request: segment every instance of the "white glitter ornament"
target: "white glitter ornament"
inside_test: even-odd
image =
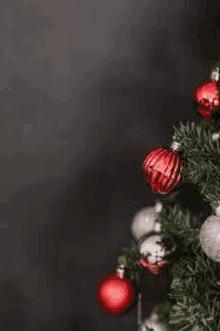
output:
[[[208,217],[206,221],[203,224],[200,231],[200,235],[199,238],[201,246],[205,254],[211,259],[216,262],[220,262],[220,217],[218,216],[213,215],[209,217]]]
[[[157,220],[158,214],[162,209],[162,204],[158,201],[155,206],[156,207],[145,207],[143,208],[135,214],[133,219],[132,221],[131,230],[132,234],[136,240],[137,241],[145,234],[151,231],[160,231],[160,224]]]

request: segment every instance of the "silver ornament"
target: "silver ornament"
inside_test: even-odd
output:
[[[160,235],[154,235],[141,242],[139,249],[140,249],[140,254],[142,254],[144,256],[148,256],[148,259],[151,265],[161,260],[166,254],[165,249],[158,243],[161,242],[162,242],[162,236]],[[148,255],[149,253],[149,257]]]
[[[143,234],[153,231],[155,223],[156,217],[156,213],[154,208],[152,207],[147,207],[143,208],[135,214],[134,219],[133,217],[131,228],[132,234],[137,241],[143,236]]]
[[[148,259],[149,264],[154,264],[163,260],[164,262],[168,256],[174,252],[176,248],[176,244],[172,236],[170,234],[168,239],[166,239],[167,241],[168,246],[165,246],[164,240],[161,232],[151,231],[152,232],[143,235],[137,243],[137,245],[136,249],[137,253]]]
[[[199,238],[201,246],[205,254],[211,259],[216,262],[220,262],[220,217],[218,216],[213,215],[209,217],[208,217],[206,221],[203,224],[201,228]]]
[[[143,208],[135,214],[132,221],[131,230],[132,234],[136,240],[137,241],[145,234],[152,231],[156,231],[159,232],[161,228],[160,223],[157,221],[158,215],[161,211],[163,207],[161,202],[157,202],[155,206],[153,207],[145,207]]]

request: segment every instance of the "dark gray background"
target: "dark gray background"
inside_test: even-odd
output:
[[[1,302],[0,329],[4,331],[73,330],[136,330],[136,310],[123,317],[106,316],[96,305],[94,296],[96,282],[106,273],[114,270],[115,261],[122,244],[129,235],[132,216],[139,207],[154,203],[155,194],[149,192],[143,193],[142,178],[134,178],[135,168],[147,148],[160,144],[171,144],[174,123],[191,117],[191,94],[192,80],[208,74],[208,68],[219,52],[214,33],[216,28],[214,20],[219,11],[213,1],[169,0],[136,1],[132,0],[46,0],[42,1],[14,0],[2,0],[0,4],[0,48],[1,52],[0,99],[0,228],[0,246],[1,276],[0,298]]]

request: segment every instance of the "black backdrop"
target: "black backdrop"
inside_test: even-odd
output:
[[[141,178],[134,177],[136,165],[140,160],[146,148],[171,143],[173,124],[191,117],[191,95],[192,80],[208,75],[208,69],[220,52],[217,40],[219,29],[215,19],[220,10],[214,1],[167,0],[145,1],[123,0],[30,1],[2,0],[0,6],[1,19],[0,32],[1,54],[0,97],[0,136],[0,242],[1,248],[0,329],[5,331],[12,330],[83,330],[136,330],[136,310],[123,317],[106,316],[96,305],[94,296],[96,283],[103,274],[114,270],[115,260],[123,242],[129,237],[132,216],[140,207],[154,203],[155,195],[150,192],[143,193]],[[149,292],[149,305],[154,294]]]

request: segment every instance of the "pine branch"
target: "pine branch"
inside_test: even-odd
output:
[[[175,298],[176,303],[172,304],[168,302],[159,305],[159,309],[161,317],[159,321],[169,324],[172,331],[187,330],[217,330],[218,317],[220,313],[220,304],[219,300],[220,290],[220,284],[219,280],[220,272],[220,267],[205,255],[200,246],[199,239],[199,231],[201,227],[201,223],[188,209],[184,210],[180,207],[176,205],[173,207],[169,206],[165,206],[159,215],[159,220],[161,224],[161,231],[164,240],[168,239],[171,234],[178,243],[176,254],[170,255],[168,261],[172,269],[173,278],[167,293],[167,298]],[[123,248],[121,256],[126,256],[126,261],[127,277],[133,279],[137,271],[146,269],[138,264],[136,258],[142,256],[137,254],[134,241],[130,241],[130,244]]]
[[[189,182],[198,185],[198,188],[204,196],[205,199],[210,202],[220,200],[220,190],[219,186],[220,180],[220,144],[219,140],[215,141],[212,140],[213,129],[211,124],[209,125],[200,125],[202,124],[195,125],[194,121],[190,124],[188,121],[185,126],[181,121],[179,129],[174,126],[174,131],[175,141],[179,142],[180,146],[178,152],[184,163],[184,167],[182,168],[182,172],[185,182]]]

